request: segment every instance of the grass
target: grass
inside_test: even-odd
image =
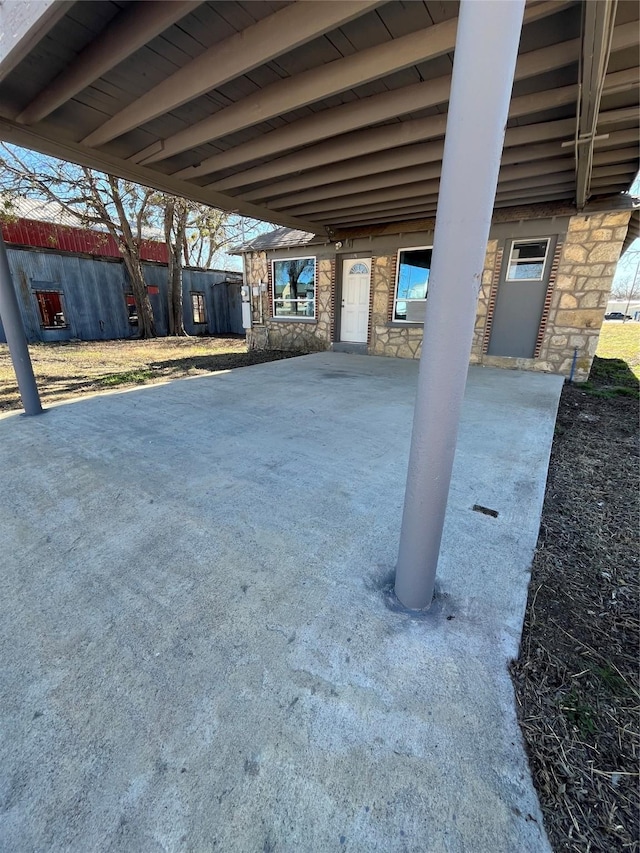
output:
[[[640,380],[640,323],[634,322],[605,321],[601,330],[598,347],[596,354],[600,359],[612,359],[619,360],[625,363],[638,380]]]
[[[512,668],[520,722],[551,845],[555,853],[640,853],[640,802],[638,794],[638,771],[640,756],[640,686],[638,676],[638,645],[640,630],[638,614],[640,482],[638,464],[638,392],[637,340],[640,333],[639,325],[607,323],[588,384],[566,385],[561,395],[538,543],[535,552],[520,655]]]
[[[37,343],[29,346],[31,358],[44,405],[90,393],[94,394],[127,387],[132,387],[241,367],[287,357],[295,354],[279,352],[247,352],[244,336],[230,337],[211,337],[159,338],[147,341],[129,340],[86,342]],[[13,369],[6,345],[0,343],[0,410],[19,409],[21,405]]]

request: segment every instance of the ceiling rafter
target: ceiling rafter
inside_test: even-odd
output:
[[[409,113],[448,102],[451,83],[451,75],[440,77],[367,97],[326,110],[272,131],[256,140],[249,141],[220,154],[211,156],[196,166],[182,170],[181,175],[185,177],[194,177],[235,166],[311,143]],[[517,61],[515,79],[520,80],[576,62],[579,56],[580,42],[578,38],[548,48],[541,48],[520,56]]]
[[[169,158],[185,150],[208,142],[340,93],[449,52],[453,49],[458,19],[450,19],[325,64],[273,83],[150,147],[135,156],[136,162],[149,163]]]
[[[221,191],[269,180],[372,153],[391,149],[444,136],[446,125],[446,115],[437,115],[374,128],[355,131],[302,150],[209,184],[213,188]],[[576,102],[577,86],[571,85],[547,91],[517,97],[511,100],[509,118],[516,118]],[[185,177],[185,169],[176,176]]]
[[[367,176],[384,174],[401,168],[442,161],[443,141],[433,141],[404,147],[349,160],[324,169],[306,172],[273,184],[264,185],[252,191],[234,194],[235,198],[257,202],[264,202],[289,193],[304,191],[320,186],[329,186]],[[505,146],[502,157],[502,164],[506,165],[555,157],[563,153],[559,140],[568,138],[576,124],[574,118],[551,122],[508,129],[505,135]],[[608,134],[595,142],[598,151],[617,146],[635,143],[638,135],[634,128]],[[540,139],[552,140],[538,143]]]
[[[230,81],[364,14],[379,5],[384,0],[344,0],[340,3],[329,3],[310,0],[310,2],[297,2],[283,8],[208,49],[123,109],[87,136],[82,142],[87,145],[97,147]]]
[[[43,134],[39,128],[28,128],[0,116],[0,139],[18,145],[74,163],[87,166],[170,194],[186,198],[222,210],[304,231],[322,234],[324,229],[316,223],[286,214],[279,214],[264,207],[241,201],[220,193],[179,180],[172,176],[130,162],[106,153],[86,148],[77,143],[50,133]]]
[[[348,197],[375,190],[429,180],[438,176],[441,170],[441,162],[430,163],[422,162],[412,166],[401,167],[399,163],[394,171],[380,172],[372,171],[368,175],[334,184],[322,183],[318,181],[315,188],[281,197],[268,205],[279,210],[309,204],[329,198]],[[545,146],[545,149],[554,148],[553,157],[546,156],[542,161],[533,162],[526,156],[524,151],[517,152],[513,148],[510,154],[518,154],[518,161],[510,163],[503,157],[500,175],[542,175],[555,170],[570,170],[575,168],[571,150],[563,149],[557,141],[554,146]],[[613,153],[604,151],[593,156],[594,165],[609,165],[615,162],[632,161],[637,154],[637,148],[620,148]]]
[[[73,4],[72,0],[61,2],[54,0],[32,0],[28,3],[9,2],[0,3],[0,83],[4,80],[62,18]]]
[[[428,200],[431,195],[437,196],[439,182],[438,178],[430,181],[423,181],[359,194],[353,197],[339,197],[312,205],[288,208],[287,212],[299,216],[311,215],[314,220],[335,215],[346,210],[358,215],[379,204],[387,205],[390,210],[396,207],[402,208],[409,199],[423,199]],[[571,157],[564,161],[551,161],[546,169],[540,163],[534,170],[527,164],[501,170],[497,194],[531,188],[552,186],[561,180],[571,183],[574,179],[574,167]],[[594,169],[594,176],[599,179],[629,174],[628,164],[615,164]]]
[[[178,133],[172,135],[157,145],[150,146],[136,157],[137,162],[149,163],[168,158],[185,150],[230,134],[234,132],[382,77],[411,66],[453,51],[457,27],[457,19],[450,19],[381,44],[361,50],[357,53],[298,74],[296,78],[278,81]],[[525,12],[525,24],[556,12],[566,4],[548,3],[530,7]]]
[[[36,97],[17,117],[16,122],[29,125],[36,123],[50,114],[56,109],[176,22],[200,5],[201,0],[148,0],[143,3],[136,3],[120,12],[99,35],[82,50],[73,62],[44,89]]]

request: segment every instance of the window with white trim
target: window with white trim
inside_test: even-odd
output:
[[[543,281],[546,263],[549,251],[550,238],[532,240],[521,240],[512,242],[506,276],[506,281]]]
[[[274,317],[281,317],[289,319],[304,319],[315,318],[315,277],[316,261],[314,257],[306,258],[290,258],[272,261],[273,301]]]
[[[394,300],[393,321],[424,323],[429,277],[432,258],[432,247],[417,247],[399,250],[398,257],[396,283]]]

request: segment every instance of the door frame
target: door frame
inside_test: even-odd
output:
[[[369,343],[370,334],[371,312],[372,278],[373,259],[371,254],[356,253],[350,254],[344,254],[336,255],[336,313],[335,340],[337,343],[343,341],[342,335],[342,306],[344,294],[344,286],[345,282],[344,273],[344,267],[346,262],[352,263],[356,261],[361,261],[366,262],[369,268],[369,285],[367,303],[367,335],[365,341],[360,343]],[[346,343],[357,343],[359,342],[344,341]]]

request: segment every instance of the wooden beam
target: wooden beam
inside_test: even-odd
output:
[[[348,160],[342,163],[303,173],[276,183],[261,186],[254,190],[233,195],[237,198],[255,202],[268,201],[289,193],[303,191],[320,186],[329,186],[367,176],[380,175],[403,168],[441,161],[443,144],[439,141],[413,145]],[[567,150],[562,148],[559,139],[565,139],[574,131],[575,119],[557,121],[508,129],[505,136],[505,147],[502,158],[502,166],[562,156]],[[596,141],[596,150],[602,150],[634,143],[638,135],[634,128],[609,134],[608,138],[601,138]],[[537,144],[524,144],[530,139],[537,140],[541,138],[556,140]]]
[[[356,213],[352,213],[348,211],[338,211],[332,214],[323,215],[319,221],[332,232],[346,225],[354,226],[363,225],[375,218],[379,222],[390,221],[393,216],[400,220],[407,216],[427,216],[435,212],[437,205],[437,196],[431,195],[413,204],[386,206],[384,204],[373,206],[368,210],[361,210]],[[573,199],[574,191],[574,182],[569,182],[560,184],[554,184],[534,190],[503,191],[496,196],[496,207],[513,202],[512,204],[525,203],[529,200],[552,199]]]
[[[441,77],[353,101],[300,120],[217,155],[212,156],[191,170],[183,170],[185,177],[192,177],[227,168],[312,143],[408,113],[448,102],[451,80],[451,75]],[[516,68],[515,79],[520,80],[576,62],[579,58],[580,40],[576,39],[520,55]]]
[[[238,77],[364,14],[384,0],[347,0],[337,3],[311,1],[291,4],[219,43],[214,45],[112,117],[83,140],[84,144],[97,147]]]
[[[383,151],[443,136],[446,128],[446,115],[438,115],[353,132],[239,173],[207,185],[219,190],[243,186],[314,168],[379,151]],[[516,118],[576,102],[577,86],[569,86],[547,91],[521,96],[513,99],[510,108],[510,118]],[[194,177],[198,169],[184,169],[175,174],[179,177]]]
[[[422,182],[440,178],[441,162],[433,164],[426,164],[403,168],[381,174],[372,173],[368,176],[332,185],[320,184],[313,189],[278,198],[272,205],[278,209],[304,206],[328,199],[335,203],[336,198],[344,199],[348,202],[350,198],[366,193],[387,188],[401,188],[414,183],[418,189]],[[518,177],[528,175],[534,176],[556,171],[573,171],[574,163],[570,153],[565,150],[565,159],[546,160],[534,164],[527,162],[511,166],[503,166],[499,175]],[[562,151],[558,145],[555,155],[563,155]]]
[[[151,146],[135,156],[136,162],[149,163],[168,158],[181,152],[340,93],[449,52],[454,48],[457,19],[451,19],[333,61],[271,84],[161,142],[160,151]]]
[[[386,204],[391,207],[402,206],[410,199],[422,199],[432,193],[437,196],[439,185],[439,178],[429,181],[417,181],[383,189],[370,191],[351,196],[336,196],[322,201],[284,208],[293,215],[302,215],[312,214],[315,219],[324,213],[348,209],[357,214],[362,210],[367,210],[373,205]],[[536,169],[529,164],[514,166],[501,170],[497,192],[554,184],[562,176],[566,181],[574,179],[574,162],[570,157],[560,161],[551,161],[547,164],[538,164]]]
[[[349,207],[317,214],[316,221],[338,227],[335,223],[360,223],[368,220],[373,213],[379,213],[383,220],[392,215],[400,218],[404,215],[422,213],[426,215],[435,208],[437,201],[437,194],[432,193],[413,199],[384,202],[357,208]],[[535,181],[524,179],[515,181],[501,182],[498,187],[497,201],[518,201],[523,202],[532,197],[549,197],[552,190],[560,189],[563,198],[574,197],[575,184],[573,178],[573,171],[546,175]],[[594,170],[594,187],[607,188],[612,185],[626,187],[634,173],[616,168],[604,167]],[[616,181],[619,176],[622,180]]]
[[[178,179],[109,154],[91,149],[53,133],[50,128],[44,134],[39,128],[29,128],[0,117],[0,139],[45,154],[102,171],[170,194],[187,198],[215,208],[268,222],[318,234],[324,234],[324,229],[316,223],[268,210],[264,207],[240,201],[228,196]]]
[[[614,124],[618,124],[632,121],[637,127],[638,113],[638,107],[634,106],[611,110],[600,114],[598,120],[598,129],[600,130]]]
[[[26,2],[0,2],[0,82],[6,78],[46,35],[50,30],[66,13],[73,3],[60,0],[26,0]]]
[[[118,14],[93,41],[82,50],[71,64],[57,77],[21,112],[15,121],[29,125],[38,122],[85,88],[198,6],[202,0],[148,0],[132,4]]]
[[[595,135],[597,131],[598,118],[612,43],[617,0],[591,0],[584,5],[582,41],[583,41],[580,86],[580,95],[577,108],[577,123],[575,141],[576,175],[576,202],[579,210],[583,208],[589,197]]]

